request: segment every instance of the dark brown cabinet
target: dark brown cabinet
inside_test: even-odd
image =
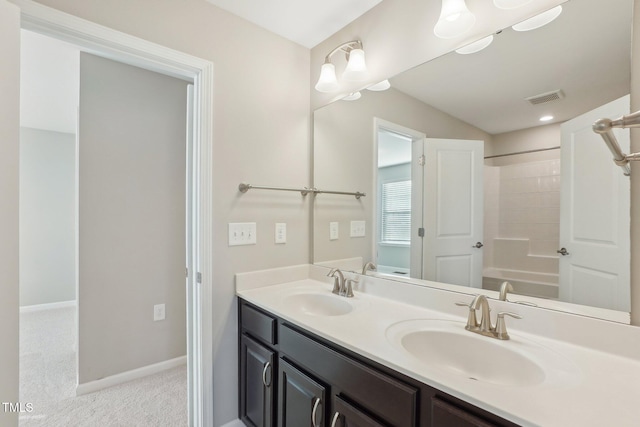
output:
[[[326,387],[285,361],[281,359],[279,369],[279,373],[278,424],[279,427],[319,427],[325,425],[324,420],[324,412],[326,408]]]
[[[253,427],[274,427],[274,373],[275,353],[247,336],[243,334],[240,338],[240,358],[241,362],[240,379],[241,387],[240,406],[241,420],[247,425]]]
[[[517,425],[345,349],[239,299],[240,333],[240,418],[247,426],[254,427],[493,427],[517,427]]]

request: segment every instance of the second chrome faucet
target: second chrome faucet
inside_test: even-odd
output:
[[[522,317],[517,314],[509,312],[499,312],[496,321],[496,326],[492,326],[489,303],[486,295],[476,295],[470,304],[462,303],[456,303],[456,305],[463,306],[467,306],[469,310],[467,322],[465,329],[482,335],[502,340],[507,340],[510,338],[507,332],[504,317],[506,315],[519,319]],[[477,316],[477,310],[480,309],[481,315],[481,319],[478,323]]]

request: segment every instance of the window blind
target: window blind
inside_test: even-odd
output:
[[[411,210],[411,180],[382,183],[382,240],[386,242],[410,242]]]

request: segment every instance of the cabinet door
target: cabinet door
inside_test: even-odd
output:
[[[496,427],[496,424],[491,423],[465,410],[438,398],[439,397],[432,397],[432,427]]]
[[[326,388],[285,361],[281,359],[279,365],[279,405],[278,427],[318,427],[325,426],[325,414],[326,410],[325,403]]]
[[[339,396],[334,396],[334,411],[331,418],[331,427],[385,427],[385,425],[380,423],[364,412],[349,403]]]
[[[245,335],[241,335],[240,391],[240,417],[245,424],[252,427],[272,427],[274,423],[274,393],[273,374],[275,357],[273,352]]]

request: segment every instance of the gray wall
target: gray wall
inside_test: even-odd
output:
[[[0,122],[0,289],[0,325],[2,325],[2,335],[0,349],[0,402],[18,402],[18,378],[19,352],[18,348],[19,262],[19,146],[19,78],[20,51],[19,34],[20,11],[17,7],[1,2],[0,7],[0,62]],[[0,425],[18,425],[18,414],[0,411]]]
[[[79,143],[79,254],[78,321],[79,325],[78,376],[80,384],[181,356],[186,355],[186,307],[185,284],[186,249],[185,241],[186,127],[187,82],[81,52],[80,59]],[[166,304],[166,320],[153,321],[155,304]]]
[[[20,139],[20,305],[24,306],[76,300],[75,226],[75,135],[71,134],[28,128],[21,128]]]

